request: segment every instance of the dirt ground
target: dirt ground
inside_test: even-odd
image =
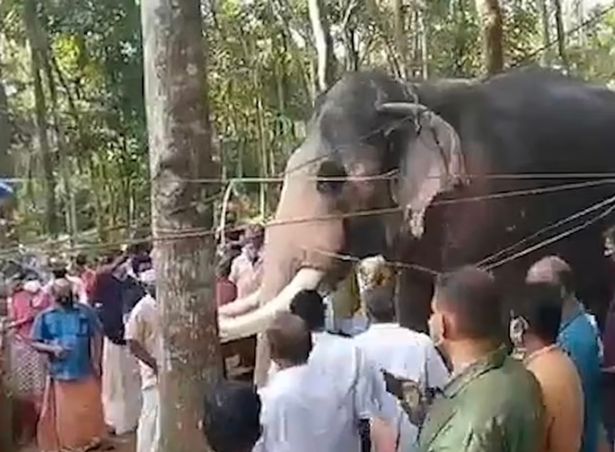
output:
[[[136,439],[136,435],[134,434],[129,434],[111,438],[111,442],[114,447],[113,452],[135,452],[136,445],[135,443]],[[19,452],[39,452],[35,445],[20,450]]]

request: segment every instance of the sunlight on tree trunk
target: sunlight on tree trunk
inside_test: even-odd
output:
[[[548,0],[538,0],[539,11],[542,28],[542,43],[544,50],[543,49],[541,60],[543,65],[548,65],[550,62],[550,40],[551,42],[550,32],[549,9]]]
[[[403,0],[393,0],[392,4],[395,39],[396,46],[400,61],[400,67],[402,74],[401,74],[403,78],[409,78],[410,73],[408,61],[408,38],[405,25],[406,21],[405,12],[403,2]]]
[[[24,7],[24,21],[31,54],[31,70],[34,87],[35,111],[35,119],[38,137],[38,145],[40,150],[45,183],[45,193],[46,199],[45,212],[45,222],[46,230],[52,237],[59,233],[56,214],[55,177],[53,171],[53,162],[48,135],[47,112],[46,102],[42,78],[42,46],[37,15],[37,7],[36,0],[26,0]]]
[[[568,63],[566,53],[566,39],[563,21],[561,0],[553,0],[553,5],[556,25],[557,41],[558,55],[562,65],[567,71],[568,67]]]
[[[356,26],[353,19],[359,6],[359,0],[349,0],[344,2],[345,4],[345,10],[341,25],[343,41],[345,49],[345,65],[347,71],[359,71],[359,52],[357,48],[356,37]]]
[[[323,0],[308,0],[309,14],[312,27],[317,55],[318,64],[317,71],[317,87],[319,92],[324,92],[334,82],[335,74],[335,57],[333,51],[333,45],[331,35],[329,29],[329,24],[324,5]]]
[[[481,19],[481,25],[483,44],[483,56],[485,69],[488,75],[492,75],[502,71],[504,67],[503,40],[503,21],[502,14],[498,0],[476,0],[477,10]]]
[[[208,230],[213,226],[212,206],[203,204],[207,191],[219,188],[188,181],[196,178],[215,177],[211,155],[211,140],[208,120],[206,74],[203,45],[204,41],[199,0],[150,0],[142,2],[146,108],[149,139],[153,230],[155,243],[155,266],[158,276],[158,299],[162,322],[163,351],[160,376],[161,452],[189,452],[209,450],[199,426],[203,396],[222,375],[222,362],[216,322],[217,317],[213,287],[214,242],[212,235],[200,234],[182,237],[182,230]]]

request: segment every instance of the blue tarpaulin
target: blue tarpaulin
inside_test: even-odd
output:
[[[7,183],[1,180],[0,181],[0,199],[8,198],[9,197],[13,196],[14,192],[12,187]]]

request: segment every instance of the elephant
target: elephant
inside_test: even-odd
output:
[[[304,142],[289,157],[274,220],[267,227],[264,252],[264,276],[260,289],[245,299],[235,301],[219,311],[220,338],[226,341],[262,332],[277,311],[288,308],[292,296],[301,290],[336,284],[349,270],[352,260],[379,254],[400,266],[399,295],[399,322],[424,332],[429,315],[434,276],[468,263],[492,269],[505,292],[521,282],[530,263],[547,254],[559,254],[576,269],[578,292],[583,301],[601,318],[609,301],[607,263],[604,253],[602,232],[613,219],[615,183],[615,92],[538,66],[508,71],[482,80],[401,81],[379,71],[348,73],[317,99]],[[268,360],[259,340],[256,379],[263,381]]]

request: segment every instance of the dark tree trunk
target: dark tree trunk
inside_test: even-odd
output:
[[[46,206],[45,223],[47,232],[54,236],[58,234],[58,226],[56,213],[55,178],[53,170],[54,164],[49,143],[47,117],[47,108],[41,72],[43,68],[42,62],[43,50],[38,21],[36,0],[26,0],[24,7],[24,19],[27,37],[30,45],[31,57],[31,68],[34,86],[35,104],[35,118],[45,183]]]
[[[216,319],[217,315],[214,298],[212,265],[214,257],[213,235],[204,233],[186,235],[185,230],[207,231],[212,227],[211,205],[203,205],[200,201],[206,197],[206,185],[192,183],[186,180],[212,176],[211,142],[207,106],[206,70],[203,49],[204,40],[199,0],[149,0],[141,3],[143,20],[145,85],[152,184],[152,220],[155,245],[155,265],[158,276],[158,299],[162,318],[163,354],[160,371],[161,450],[167,452],[189,452],[210,450],[199,428],[203,395],[222,375],[222,364]]]
[[[562,12],[561,0],[553,0],[554,13],[555,17],[558,49],[558,54],[561,62],[564,68],[568,69],[568,63],[566,53],[566,39],[563,21]]]
[[[481,24],[483,40],[483,55],[485,68],[488,75],[492,75],[502,71],[504,67],[503,38],[503,22],[501,9],[498,0],[476,0],[477,5],[477,9],[481,18]]]
[[[543,54],[541,59],[543,64],[548,64],[550,60],[550,54],[549,45],[551,40],[550,36],[549,17],[549,9],[548,0],[539,0],[539,12],[541,16],[542,34],[542,40],[544,49]]]

